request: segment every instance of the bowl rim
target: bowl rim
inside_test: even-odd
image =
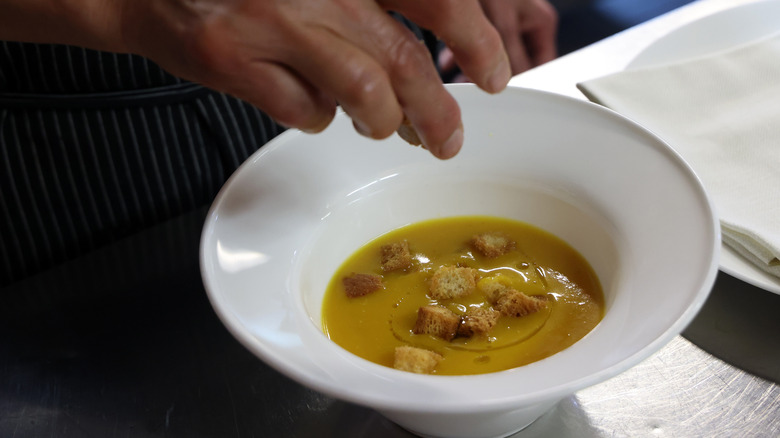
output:
[[[712,201],[694,172],[678,153],[663,140],[638,124],[605,107],[570,97],[544,91],[511,87],[503,93],[556,101],[564,105],[575,105],[586,111],[595,112],[615,123],[627,124],[687,173],[693,187],[701,197],[711,219],[712,237],[709,250],[710,258],[706,271],[701,273],[700,287],[687,307],[673,323],[642,348],[607,367],[582,377],[539,390],[483,399],[477,403],[454,400],[448,403],[431,406],[420,400],[397,400],[389,398],[383,394],[338,386],[337,382],[316,376],[270,352],[267,345],[255,337],[230,310],[225,298],[221,296],[210,272],[213,265],[210,252],[214,224],[218,221],[220,203],[239,173],[268,154],[273,153],[301,132],[285,132],[261,148],[237,169],[219,192],[210,209],[201,235],[200,262],[203,282],[210,302],[219,318],[234,337],[250,351],[279,372],[308,387],[332,397],[382,410],[396,410],[435,413],[445,411],[451,413],[473,413],[512,409],[523,403],[559,399],[625,371],[652,355],[678,335],[701,309],[717,276],[720,245],[720,225]],[[522,374],[516,369],[487,374],[458,376],[418,375],[397,370],[373,363],[353,355],[325,338],[331,353],[338,354],[340,349],[351,358],[344,359],[358,364],[364,372],[383,380],[401,379],[406,382],[434,388],[455,385],[465,381],[504,381],[509,373]],[[481,92],[471,85],[460,84],[446,86],[455,95]],[[306,327],[308,320],[298,322],[310,335],[317,336],[310,331],[317,327]],[[548,358],[520,368],[544,366]],[[301,306],[302,297],[294,297],[290,305]],[[337,117],[347,118],[341,112]]]

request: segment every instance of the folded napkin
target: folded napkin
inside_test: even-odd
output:
[[[723,241],[764,270],[780,278],[780,33],[734,49],[675,63],[625,71],[581,83],[577,86],[591,99],[639,123],[664,139],[688,162],[704,183],[720,215]]]

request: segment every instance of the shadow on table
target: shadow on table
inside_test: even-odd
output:
[[[720,271],[710,295],[700,312],[683,333],[683,336],[699,347],[718,358],[755,375],[780,384],[780,295],[757,288]]]

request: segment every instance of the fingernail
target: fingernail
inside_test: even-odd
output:
[[[464,137],[463,125],[461,123],[458,127],[449,138],[442,146],[439,152],[438,157],[442,159],[448,159],[454,157],[458,153],[461,148],[463,143]]]
[[[329,125],[329,121],[325,121],[324,123],[320,123],[314,126],[301,128],[302,131],[306,133],[313,134],[319,133],[323,131]]]
[[[491,92],[496,93],[502,91],[507,85],[511,77],[511,68],[507,58],[499,63],[495,69],[490,75],[488,79],[488,86]]]
[[[371,138],[372,136],[372,132],[369,126],[363,122],[357,119],[353,119],[353,125],[356,131],[362,135]]]
[[[314,127],[302,129],[303,131],[307,133],[314,134],[319,133],[323,131],[329,126],[330,122],[329,120],[325,120],[327,121],[321,123],[318,125]]]
[[[333,118],[333,113],[329,114],[326,113],[322,114],[316,114],[317,119],[312,121],[312,123],[307,123],[306,125],[299,128],[302,131],[309,134],[313,134],[321,132],[325,130],[330,124]]]

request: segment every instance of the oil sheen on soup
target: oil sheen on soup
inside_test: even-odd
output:
[[[322,322],[325,334],[343,348],[369,361],[410,372],[449,375],[489,373],[518,367],[550,356],[567,348],[591,331],[603,317],[604,300],[599,280],[586,260],[564,241],[545,231],[522,222],[494,217],[469,216],[428,220],[391,231],[366,244],[344,262],[330,282],[323,301]]]

